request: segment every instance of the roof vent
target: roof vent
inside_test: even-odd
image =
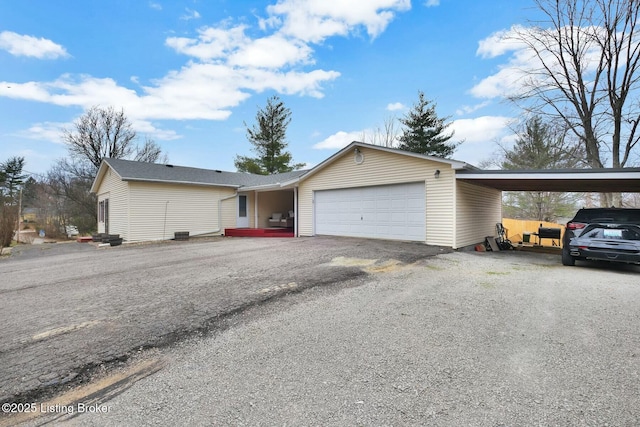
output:
[[[173,168],[173,165],[171,164],[167,164],[164,166],[171,168]]]
[[[222,171],[220,170],[215,170],[216,173],[222,173]]]

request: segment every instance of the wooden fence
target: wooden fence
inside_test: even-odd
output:
[[[526,240],[525,234],[529,233],[529,243],[534,244],[541,244],[545,246],[553,246],[553,243],[558,246],[562,246],[562,237],[564,233],[565,225],[555,223],[531,220],[522,220],[506,218],[503,218],[502,223],[507,233],[507,237],[513,244],[517,244]],[[539,227],[554,228],[561,228],[561,237],[559,240],[543,239],[539,240],[533,233],[537,233]]]

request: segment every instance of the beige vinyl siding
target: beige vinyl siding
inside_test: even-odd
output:
[[[283,217],[287,217],[289,212],[294,210],[294,195],[293,190],[283,190],[279,191],[258,192],[258,219],[257,228],[264,228],[271,227],[268,220],[274,212],[281,213]]]
[[[230,188],[139,182],[130,181],[130,224],[129,241],[159,240],[173,238],[175,231],[187,231],[192,235],[206,234],[216,232],[221,234],[224,230],[216,231],[230,225],[224,223],[230,219],[229,206],[233,208],[233,224],[235,224],[236,198],[223,202],[223,223],[220,223],[218,216],[218,203],[220,199],[234,194],[235,190]]]
[[[456,200],[457,221],[456,226],[456,243],[454,248],[459,248],[484,241],[485,237],[495,235],[495,231],[496,223],[501,222],[502,212],[502,191],[458,181],[457,183]]]
[[[237,212],[237,197],[233,198],[225,200],[223,200],[221,208],[222,214],[222,231],[223,233],[225,228],[236,228]],[[226,194],[222,195],[222,198],[228,197],[230,195],[235,194],[235,190],[232,190],[228,195]]]
[[[426,221],[425,242],[434,245],[452,246],[454,242],[454,172],[449,164],[361,147],[360,150],[364,156],[364,162],[358,165],[354,162],[354,152],[347,152],[328,166],[299,183],[299,232],[301,236],[313,236],[313,192],[320,190],[418,182],[425,182],[426,202]],[[437,180],[433,174],[437,170],[441,170],[440,176]]]
[[[97,193],[98,203],[109,198],[109,234],[117,234],[126,239],[128,227],[128,193],[129,189],[127,183],[121,180],[118,174],[114,172],[111,168],[107,168]],[[105,224],[98,221],[98,233],[105,233]]]

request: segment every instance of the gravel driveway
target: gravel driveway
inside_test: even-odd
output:
[[[640,426],[640,281],[637,267],[589,265],[581,268],[562,267],[557,256],[516,253],[478,253],[458,252],[420,260],[410,265],[399,264],[371,269],[366,277],[348,279],[350,287],[318,287],[282,298],[235,315],[231,327],[203,340],[190,340],[154,356],[164,360],[165,368],[138,382],[113,399],[100,402],[109,412],[67,418],[70,425],[104,426],[137,425],[391,425],[480,426],[525,425]]]
[[[134,378],[91,395],[89,401],[101,410],[96,413],[50,414],[29,426],[53,419],[73,425],[117,426],[122,425],[437,425],[443,426],[556,425],[640,426],[640,284],[638,267],[582,263],[580,268],[561,267],[559,256],[516,252],[485,253],[457,252],[430,257],[387,242],[313,238],[286,242],[252,241],[257,247],[250,260],[254,268],[263,263],[257,255],[276,252],[295,258],[296,253],[318,254],[309,273],[337,278],[333,286],[317,286],[254,305],[225,317],[217,330],[203,338],[193,336],[171,347],[140,352],[139,361],[156,363],[154,373],[138,381]],[[256,285],[288,282],[283,262],[269,281]],[[328,248],[343,247],[357,256],[348,257]],[[241,249],[225,241],[222,252]],[[133,258],[134,250],[119,260]]]
[[[317,286],[338,285],[345,281],[367,275],[356,265],[348,265],[354,257],[371,259],[381,265],[391,259],[410,263],[448,250],[412,243],[372,241],[345,238],[253,239],[216,238],[211,240],[100,248],[88,244],[72,243],[20,247],[12,257],[0,261],[0,402],[28,401],[90,379],[96,372],[118,366],[142,349],[164,347],[190,336],[205,334],[217,328],[225,316],[285,293]],[[343,260],[339,265],[330,264],[333,259]]]

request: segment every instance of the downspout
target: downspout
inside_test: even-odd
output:
[[[218,220],[219,224],[218,228],[209,232],[197,234],[193,236],[200,236],[218,233],[222,230],[222,203],[223,201],[231,199],[237,197],[238,193],[238,191],[237,190],[234,194],[220,199],[218,201]]]
[[[166,229],[167,215],[169,201],[167,199],[165,206],[164,223],[163,228],[162,239],[160,240],[165,240]]]

